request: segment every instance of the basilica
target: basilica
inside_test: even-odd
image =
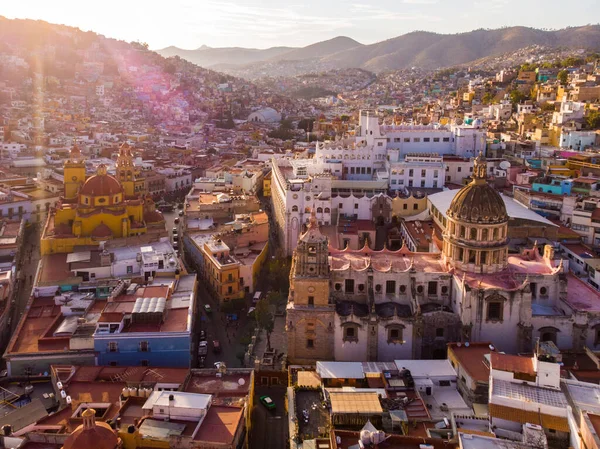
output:
[[[568,271],[568,262],[556,257],[552,245],[534,246],[515,254],[509,252],[507,229],[509,218],[503,198],[487,183],[487,162],[481,154],[475,159],[472,181],[456,193],[445,215],[438,253],[411,252],[404,246],[396,251],[371,249],[367,244],[361,249],[337,249],[320,230],[318,219],[313,211],[306,231],[301,234],[293,256],[287,312],[288,357],[291,363],[309,364],[319,360],[355,361],[389,361],[403,359],[445,358],[447,342],[490,342],[500,350],[512,353],[532,351],[537,341],[551,341],[562,349],[600,348],[600,298],[597,292]]]
[[[109,174],[105,165],[98,166],[96,174],[86,178],[85,161],[77,145],[73,146],[68,159],[64,165],[64,193],[55,209],[49,214],[41,240],[41,254],[45,254],[74,252],[74,248],[88,245],[97,246],[99,242],[114,239],[127,238],[147,234],[151,229],[164,230],[164,219],[160,213],[156,211],[154,203],[146,193],[145,182],[139,171],[135,166],[131,149],[126,143],[120,147],[116,167],[116,176]]]

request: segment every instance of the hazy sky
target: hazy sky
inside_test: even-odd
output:
[[[91,30],[107,36],[128,41],[138,40],[148,43],[153,50],[172,45],[192,49],[205,44],[213,47],[236,46],[263,48],[280,45],[301,46],[341,35],[349,36],[363,43],[371,43],[416,30],[425,30],[443,33],[455,33],[480,28],[496,28],[504,26],[521,25],[543,28],[557,28],[600,22],[600,0],[581,0],[574,2],[559,0],[351,0],[295,0],[288,2],[280,0],[105,0],[94,3],[84,0],[0,0],[0,15],[10,18],[31,18],[78,27],[83,30]],[[574,9],[567,14],[570,5]]]

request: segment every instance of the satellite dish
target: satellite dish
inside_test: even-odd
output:
[[[469,342],[465,342],[465,347],[469,347],[470,345],[470,343]]]
[[[503,161],[498,165],[504,170],[510,169],[511,165],[509,161]]]
[[[238,380],[238,384],[241,386],[245,385],[245,379],[241,378]]]
[[[457,344],[457,347],[461,347],[462,345],[461,341],[460,343],[459,341]]]
[[[494,346],[490,344],[489,347],[490,350],[493,351],[495,350],[495,347]]]

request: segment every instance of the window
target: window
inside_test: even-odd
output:
[[[426,171],[427,170],[423,169],[421,171],[421,177],[426,177]]]
[[[141,341],[139,344],[139,350],[142,352],[148,352],[149,350],[149,345],[148,341]]]
[[[402,328],[399,327],[396,327],[388,329],[388,343],[402,343],[402,336],[403,338],[402,332]]]
[[[334,288],[335,288],[336,291],[340,291],[342,287],[341,284],[342,283],[336,283]]]
[[[436,337],[444,337],[444,328],[436,328]]]
[[[307,339],[306,344],[307,348],[314,348],[314,340],[312,339]]]
[[[422,140],[418,137],[414,137],[416,138],[413,138],[413,142],[418,143]]]
[[[386,294],[394,294],[396,289],[396,282],[393,280],[387,280],[386,283]]]
[[[348,325],[344,327],[343,340],[345,341],[358,341],[358,328],[354,325]]]
[[[450,141],[449,137],[444,137],[443,140],[443,142],[449,142]]]
[[[430,142],[430,138],[428,137],[426,137],[422,139],[424,140],[422,141],[426,142]]]
[[[358,209],[359,207],[358,203],[354,204],[354,209]]]
[[[418,204],[414,203],[416,204],[413,204],[413,210],[418,210]]]
[[[546,296],[548,292],[548,291],[547,287],[541,287],[540,290],[540,295],[542,296]]]
[[[376,292],[379,293],[380,293],[382,288],[381,284],[377,284],[375,287]]]
[[[111,352],[117,352],[118,350],[118,346],[117,342],[109,342],[108,345],[108,351]]]
[[[298,212],[298,205],[297,207],[296,205],[292,207],[292,212]]]
[[[457,167],[457,172],[461,173],[460,172],[462,171],[462,167]]]
[[[406,210],[408,209],[408,206],[405,202],[405,204],[403,204],[403,209]]]
[[[402,140],[406,143],[409,143],[410,142],[410,138],[405,138]]]
[[[313,306],[314,306],[314,296],[308,296],[308,305]]]
[[[437,293],[437,282],[435,281],[430,281],[428,284],[428,294],[431,295],[436,295]]]
[[[422,294],[424,290],[423,286],[422,285],[418,285],[416,290],[418,294]]]
[[[502,302],[496,301],[494,302],[489,302],[487,306],[487,321],[502,321],[503,315],[503,306]]]
[[[409,169],[409,176],[411,176],[412,177],[414,172],[413,169]]]
[[[475,228],[471,228],[470,231],[470,239],[472,240],[476,240],[477,238],[477,229]]]
[[[359,292],[363,292],[365,288],[365,285],[363,284],[359,284],[358,287]]]
[[[448,293],[448,288],[447,286],[443,286],[442,285],[441,290],[442,295],[447,295]]]
[[[433,140],[433,142],[439,142],[440,140],[440,138],[438,137],[434,137]]]
[[[404,294],[406,291],[406,285],[400,285],[399,290],[401,294]]]
[[[354,293],[354,280],[352,279],[346,279],[345,282],[345,292],[348,293]]]
[[[400,142],[400,138],[394,138],[394,142]]]

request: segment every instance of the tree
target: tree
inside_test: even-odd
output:
[[[566,70],[562,70],[557,74],[557,78],[562,85],[566,85],[568,80],[568,71]]]
[[[600,111],[594,110],[590,110],[586,117],[586,121],[588,128],[592,129],[596,129],[600,128]]]
[[[312,132],[313,130],[313,126],[315,119],[313,118],[303,118],[298,122],[297,129],[301,129],[305,131],[306,132]]]
[[[492,103],[494,99],[494,95],[490,92],[487,92],[483,95],[482,100],[483,104],[488,104]]]
[[[526,95],[519,90],[517,89],[513,89],[509,94],[511,102],[514,105],[521,103],[525,98],[526,100]]]
[[[263,298],[257,303],[255,311],[254,311],[258,328],[265,330],[267,337],[267,349],[270,350],[271,348],[270,340],[270,336],[273,331],[274,327],[274,321],[273,316],[270,312],[269,307],[269,302],[267,298]]]

